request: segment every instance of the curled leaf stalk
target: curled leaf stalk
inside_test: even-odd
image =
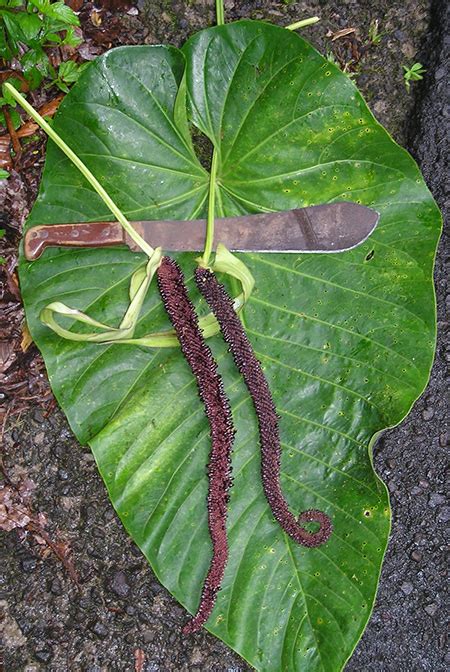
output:
[[[182,272],[177,263],[168,257],[163,257],[157,272],[157,281],[162,300],[179,340],[182,351],[196,379],[199,393],[210,425],[211,449],[208,470],[209,486],[207,503],[208,507],[208,523],[213,549],[213,553],[210,565],[202,591],[200,602],[196,615],[185,626],[183,630],[184,634],[189,634],[201,628],[211,614],[223,577],[228,557],[228,544],[226,530],[227,507],[231,482],[231,452],[235,434],[230,406],[213,356],[200,331],[194,307],[188,296]]]
[[[198,287],[218,321],[225,341],[229,346],[236,365],[244,380],[253,402],[258,421],[261,451],[261,471],[264,493],[274,516],[284,531],[297,543],[307,547],[315,547],[325,543],[330,537],[332,530],[331,520],[324,512],[314,509],[304,511],[296,518],[290,510],[282,492],[280,480],[281,450],[278,417],[268,383],[239,318],[234,311],[232,301],[223,285],[219,283],[215,275],[207,269],[199,267],[195,272],[195,279]],[[321,527],[315,532],[308,531],[302,524],[308,522],[318,523]]]
[[[56,301],[49,304],[41,311],[40,318],[43,323],[64,339],[79,342],[95,342],[101,344],[131,344],[155,348],[177,347],[179,343],[175,331],[154,332],[135,339],[134,334],[138,323],[143,303],[155,272],[161,260],[161,248],[154,249],[136,232],[123,213],[86,165],[39,113],[13,86],[6,82],[5,87],[12,96],[56,144],[83,175],[87,181],[100,197],[113,215],[148,258],[145,266],[138,269],[132,277],[129,293],[130,303],[118,328],[98,322],[81,311],[71,308],[62,302]],[[217,167],[217,154],[211,176],[207,234],[204,256],[207,265],[212,248],[214,233],[215,182]],[[232,270],[231,274],[238,278],[243,286],[243,292],[237,296],[234,303],[236,311],[240,311],[250,295],[253,284],[253,280],[248,272],[242,272],[243,268],[238,268],[237,272]],[[98,331],[81,334],[62,327],[55,318],[56,314],[93,327]],[[200,318],[200,327],[205,339],[219,333],[219,327],[213,314]],[[224,263],[226,267],[232,259],[231,267],[235,266],[230,253],[225,248],[216,255],[216,263]],[[223,24],[223,1],[217,0],[221,13]]]

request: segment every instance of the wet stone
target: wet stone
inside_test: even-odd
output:
[[[142,633],[142,639],[145,644],[147,644],[153,641],[156,635],[155,631],[149,630],[144,630]]]
[[[58,472],[58,478],[63,481],[64,481],[68,480],[69,476],[68,472],[67,471],[63,469],[59,469]]]
[[[198,648],[194,648],[194,649],[191,656],[191,660],[192,664],[196,665],[200,665],[201,664],[203,660],[203,656],[200,649]]]
[[[65,450],[59,443],[57,443],[52,447],[52,451],[55,457],[59,460],[63,459],[64,458]]]
[[[428,503],[431,508],[434,508],[445,503],[446,501],[446,497],[437,493],[432,493],[429,498],[429,499]]]
[[[35,652],[35,656],[37,660],[43,663],[47,663],[51,660],[53,653],[50,649],[42,649]]]
[[[152,622],[152,618],[145,612],[139,612],[138,617],[140,622],[143,623],[149,624]]]
[[[438,516],[438,521],[442,523],[446,523],[450,521],[450,507],[448,506],[444,506],[446,507],[443,507]]]
[[[45,436],[44,432],[38,432],[34,437],[34,444],[37,446],[39,446],[43,444],[45,437]]]
[[[8,649],[14,649],[25,645],[28,639],[23,635],[25,634],[21,629],[19,623],[9,615],[6,615],[2,620],[2,644]]]
[[[98,528],[93,528],[91,532],[92,536],[98,538],[103,538],[104,536],[104,529]]]
[[[36,622],[35,623],[33,629],[33,634],[35,638],[44,638],[47,629],[47,625],[45,621],[41,619]],[[43,646],[39,648],[44,648]]]
[[[99,545],[98,545],[94,547],[93,545],[89,544],[87,547],[87,551],[88,555],[94,558],[102,560],[102,559],[106,558],[107,553],[106,549]]]
[[[113,510],[110,508],[108,508],[105,513],[104,516],[105,521],[110,521],[114,518],[115,514]]]
[[[150,662],[146,665],[145,670],[145,672],[159,672],[160,668],[160,666],[155,662]]]
[[[115,573],[111,585],[113,592],[120,597],[124,598],[128,596],[130,591],[130,586],[127,578],[124,572],[120,571]]]
[[[27,620],[18,618],[17,621],[19,627],[23,635],[27,635],[33,630],[33,626],[31,622]]]
[[[50,590],[52,594],[56,595],[60,595],[62,591],[61,583],[60,583],[59,579],[55,578],[52,582],[51,585]]]
[[[21,567],[23,571],[29,573],[33,572],[36,568],[37,564],[37,560],[35,558],[31,557],[27,557],[21,560]]]
[[[438,608],[436,604],[434,603],[432,603],[424,607],[425,612],[430,616],[433,617],[436,613]]]
[[[413,585],[409,582],[404,582],[401,586],[401,588],[402,592],[406,595],[410,595],[413,590]]]
[[[99,622],[96,622],[91,628],[92,632],[96,635],[101,639],[103,639],[107,637],[109,633],[108,629],[106,627],[103,623]]]
[[[431,408],[426,408],[422,413],[422,417],[424,421],[428,421],[432,419],[434,416],[434,409],[430,407]]]
[[[136,545],[132,544],[130,550],[130,551],[132,554],[134,556],[142,560],[142,553],[141,551]],[[112,518],[115,515],[113,511],[111,511],[112,513]]]
[[[43,423],[45,419],[43,414],[41,410],[40,409],[36,409],[33,413],[33,420],[38,423]]]

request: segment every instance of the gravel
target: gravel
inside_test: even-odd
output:
[[[13,475],[25,474],[37,484],[33,496],[33,508],[46,514],[49,534],[59,536],[69,548],[79,577],[79,586],[71,580],[61,563],[29,535],[21,536],[14,531],[5,536],[6,563],[5,643],[5,669],[9,672],[133,672],[143,650],[145,659],[141,672],[243,672],[250,668],[219,641],[204,631],[186,640],[179,632],[186,614],[157,581],[143,557],[125,533],[111,507],[91,454],[74,440],[62,414],[56,407],[48,417],[37,407],[10,419],[5,436],[5,462]],[[436,268],[440,336],[430,384],[406,421],[383,435],[375,449],[375,467],[390,489],[393,512],[392,535],[383,570],[375,609],[365,633],[346,669],[350,672],[428,671],[441,672],[446,669],[443,602],[445,577],[444,528],[450,514],[444,495],[445,450],[447,446],[445,390],[446,364],[450,359],[444,338],[446,300],[450,299],[445,270],[444,239]],[[228,20],[244,16],[268,19],[282,25],[320,13],[322,23],[303,32],[324,53],[331,47],[325,32],[355,25],[364,37],[372,20],[379,18],[381,30],[387,32],[378,48],[370,49],[361,60],[357,80],[376,115],[400,143],[408,146],[420,163],[426,179],[441,207],[447,213],[444,160],[445,69],[443,3],[414,0],[394,3],[381,0],[356,0],[292,2],[226,0]],[[190,34],[214,21],[213,0],[138,0],[138,14],[122,16],[141,41],[181,43]],[[414,83],[411,96],[406,93],[400,65],[418,60],[428,68],[423,83]],[[27,205],[18,186],[13,215]]]

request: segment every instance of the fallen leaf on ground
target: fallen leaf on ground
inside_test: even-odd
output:
[[[71,550],[68,543],[60,538],[52,539],[45,529],[48,521],[45,515],[39,511],[36,515],[32,509],[30,502],[31,496],[36,486],[30,478],[24,477],[17,483],[13,483],[8,475],[4,472],[5,481],[0,487],[0,529],[7,532],[17,529],[23,540],[25,531],[31,533],[35,542],[43,548],[38,553],[43,557],[47,557],[52,552],[62,563],[72,581],[78,585],[79,579],[71,558]]]
[[[22,352],[26,352],[30,346],[33,342],[33,340],[29,331],[28,327],[26,323],[24,323],[22,329],[22,335],[21,346]]]
[[[134,650],[135,662],[135,672],[142,672],[145,661],[145,654],[143,650],[138,648]]]
[[[356,33],[356,28],[352,27],[349,27],[333,32],[331,30],[325,35],[330,38],[332,42],[348,35]]]
[[[10,151],[11,149],[11,141],[9,135],[0,136],[0,168],[4,170],[10,171],[12,168],[12,160]]]

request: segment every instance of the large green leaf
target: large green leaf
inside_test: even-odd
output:
[[[440,226],[439,213],[414,162],[376,122],[352,82],[297,35],[267,24],[246,21],[200,32],[180,50],[164,47],[129,47],[113,50],[93,63],[63,102],[54,126],[89,166],[129,218],[189,218],[204,214],[209,177],[197,159],[187,131],[186,98],[189,118],[213,142],[219,157],[217,189],[220,214],[278,210],[345,198],[375,207],[381,214],[379,228],[363,246],[340,255],[243,255],[256,280],[256,289],[245,311],[246,328],[267,374],[281,418],[283,487],[293,511],[319,507],[333,517],[334,533],[325,547],[302,549],[288,539],[272,518],[261,489],[256,421],[248,394],[219,335],[211,340],[232,404],[237,433],[233,462],[234,480],[229,516],[230,560],[217,604],[207,627],[260,670],[339,671],[352,652],[370,615],[390,526],[389,496],[372,469],[369,445],[375,433],[400,421],[426,384],[433,355],[436,320],[431,270]],[[79,441],[90,443],[117,512],[164,585],[192,612],[196,609],[211,553],[206,514],[208,428],[190,371],[177,348],[157,352],[136,346],[83,344],[61,340],[41,324],[37,314],[50,301],[62,300],[102,321],[117,326],[126,307],[129,277],[144,260],[126,249],[48,250],[41,260],[28,264],[22,259],[20,276],[30,330],[43,353],[53,388]],[[50,144],[40,193],[27,225],[108,218],[105,207],[63,155]],[[139,334],[169,326],[155,291],[147,297]],[[178,256],[189,278],[194,267],[193,255]]]

